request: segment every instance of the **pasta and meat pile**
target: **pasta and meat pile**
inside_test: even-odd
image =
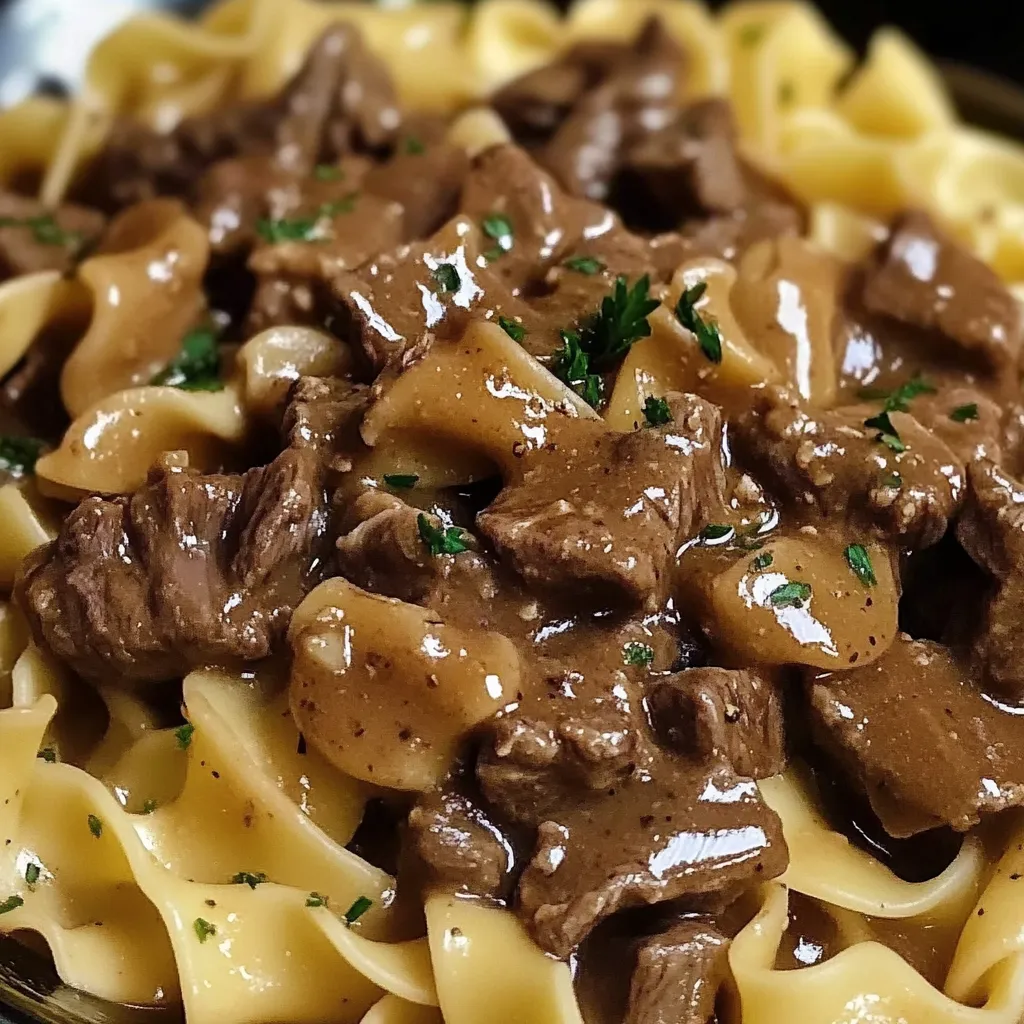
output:
[[[533,0],[399,7],[290,0],[226,0],[194,24],[145,14],[99,45],[75,100],[33,99],[0,115],[0,517],[0,932],[49,953],[63,982],[104,1001],[180,1008],[189,1024],[842,1024],[1016,1024],[1024,1011],[1024,408],[1019,389],[1024,251],[1024,151],[959,123],[933,69],[904,37],[881,32],[860,65],[810,7],[737,2],[715,16],[690,0],[581,0],[564,16]]]

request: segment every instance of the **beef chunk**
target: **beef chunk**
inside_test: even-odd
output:
[[[714,509],[721,508],[724,486],[719,409],[694,395],[671,395],[672,424],[624,435],[605,431],[596,425],[580,421],[579,429],[525,459],[521,477],[508,485],[490,507],[478,516],[478,527],[529,584],[578,594],[586,592],[640,605],[657,600],[666,588],[671,565],[680,542],[700,529]]]
[[[648,703],[654,727],[674,749],[699,762],[720,760],[731,766],[737,774],[757,779],[779,774],[785,767],[785,746],[781,698],[772,679],[757,671],[707,667],[690,669],[659,679],[650,689]]]
[[[443,889],[480,897],[496,897],[502,892],[510,866],[508,855],[499,832],[482,811],[461,795],[445,792],[423,795],[410,812],[408,820],[413,848],[427,869],[429,884]]]
[[[872,525],[879,535],[913,547],[926,547],[938,541],[963,502],[966,472],[963,464],[940,438],[926,430],[909,413],[891,412],[891,420],[906,450],[896,451],[878,440],[879,430],[864,423],[879,414],[878,406],[858,405],[818,413],[803,409],[796,400],[779,389],[768,388],[736,419],[734,437],[739,456],[770,479],[783,497],[824,517],[859,515]]]
[[[983,696],[966,664],[958,663],[949,650],[933,642],[915,641],[902,634],[882,658],[864,668],[842,673],[822,673],[810,676],[808,683],[809,707],[815,737],[865,792],[887,832],[901,838],[944,824],[963,832],[979,822],[981,815],[1024,804],[1024,753],[1020,745],[1019,720]]]
[[[598,922],[620,910],[684,897],[695,898],[731,893],[736,887],[772,878],[786,869],[787,853],[779,819],[761,800],[755,782],[738,778],[724,765],[708,769],[681,767],[671,761],[657,761],[644,776],[630,777],[598,799],[568,807],[540,825],[536,847],[519,883],[519,910],[541,948],[565,958]]]
[[[80,252],[99,238],[105,225],[105,218],[97,211],[70,203],[50,210],[37,200],[6,192],[0,192],[0,281],[19,275],[54,270],[66,273]]]
[[[728,960],[729,939],[707,919],[685,920],[664,932],[648,939],[640,946],[631,980],[628,1008],[624,1024],[706,1024],[714,1017],[716,994],[729,973]]]
[[[965,465],[979,459],[989,459],[999,461],[1003,444],[1002,409],[993,400],[976,388],[967,384],[942,388],[933,394],[922,394],[914,399],[913,415],[925,428],[934,432]]]
[[[86,678],[146,683],[180,677],[194,666],[263,660],[280,646],[293,608],[316,581],[324,553],[325,515],[318,462],[308,453],[287,450],[268,466],[239,475],[208,475],[166,466],[155,469],[145,487],[129,497],[85,499],[67,518],[56,540],[40,548],[28,559],[15,588],[38,642]]]
[[[869,311],[885,314],[924,332],[924,343],[960,352],[982,367],[996,373],[1016,367],[1021,343],[1020,305],[992,270],[939,228],[925,212],[907,211],[894,221],[889,239],[879,247],[864,279],[863,300]]]
[[[283,438],[290,447],[300,450],[308,449],[317,455],[325,467],[340,473],[348,471],[352,466],[352,456],[363,446],[357,430],[369,401],[369,388],[341,378],[301,377],[294,385],[290,393],[282,427]]]

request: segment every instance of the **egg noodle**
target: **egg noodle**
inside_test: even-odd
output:
[[[311,749],[302,754],[280,681],[269,672],[240,677],[203,669],[184,679],[185,730],[160,728],[146,704],[111,685],[85,697],[66,669],[31,643],[19,611],[5,604],[0,613],[0,894],[23,902],[0,918],[0,931],[40,935],[66,984],[112,1002],[183,1005],[189,1024],[268,1022],[356,1024],[574,1024],[581,1021],[569,966],[542,953],[511,911],[438,895],[426,902],[426,935],[417,935],[391,877],[347,849],[374,788],[340,772]],[[810,207],[812,241],[846,260],[864,255],[886,219],[912,202],[925,207],[1011,284],[1024,289],[1024,147],[959,124],[936,71],[906,37],[887,29],[875,35],[862,65],[812,7],[790,2],[732,3],[716,16],[690,0],[581,0],[564,16],[537,0],[485,0],[470,10],[452,2],[392,7],[301,0],[226,0],[191,24],[154,12],[133,17],[97,46],[75,99],[34,98],[0,115],[0,182],[38,178],[43,200],[57,203],[118,117],[165,129],[231,99],[272,96],[297,69],[315,37],[339,17],[352,21],[387,64],[406,105],[435,112],[462,110],[448,137],[474,153],[509,134],[482,102],[493,89],[584,39],[629,37],[655,12],[689,54],[688,97],[726,95],[733,103],[745,155],[782,179]],[[1009,881],[1024,871],[1024,818],[1014,812],[969,834],[951,866],[929,882],[907,883],[827,825],[804,778],[795,771],[760,783],[765,802],[781,816],[791,859],[784,876],[759,888],[759,908],[732,942],[726,1003],[728,1024],[1017,1024],[1024,1014],[1024,894]],[[318,375],[342,372],[347,356],[339,341],[310,327],[271,331],[247,341],[222,392],[151,386],[152,362],[172,357],[199,304],[210,246],[180,203],[167,199],[69,277],[47,270],[0,284],[0,373],[15,366],[44,327],[78,338],[60,378],[61,396],[72,422],[60,446],[37,462],[38,488],[0,487],[0,582],[9,588],[21,559],[60,528],[55,499],[132,491],[164,451],[187,452],[190,467],[218,467],[283,400],[275,360]],[[596,415],[494,326],[475,323],[477,362],[444,367],[439,349],[403,377],[363,426],[371,474],[374,438],[393,432],[429,439],[399,467],[438,485],[465,476],[443,443],[469,428],[445,404],[480,386],[477,443],[500,464],[516,431],[510,407],[490,400],[481,385],[487,366],[499,366],[530,401],[569,403],[581,417]],[[652,335],[629,351],[604,415],[610,429],[631,430],[646,396],[686,385],[670,322],[655,324]],[[773,379],[777,368],[746,339],[728,308],[731,266],[706,259],[679,268],[672,295],[706,279],[727,352],[718,372],[749,383]],[[774,969],[793,893],[814,900],[844,936],[838,956],[799,970]],[[878,938],[878,920],[928,925],[956,950],[940,989]],[[181,254],[172,304],[145,269],[170,236]],[[298,619],[350,597],[320,588],[307,598]],[[373,902],[354,927],[340,915],[362,897]],[[238,872],[263,873],[259,885],[231,883]],[[434,387],[431,403],[417,400],[422,387]],[[133,336],[147,338],[142,363]],[[385,624],[399,642],[404,623]]]

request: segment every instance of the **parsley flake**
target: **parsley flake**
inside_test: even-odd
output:
[[[255,890],[258,885],[267,881],[267,875],[262,872],[253,873],[245,871],[242,871],[235,874],[232,879],[233,884],[247,884],[251,889]]]
[[[207,938],[217,935],[217,929],[215,925],[202,918],[196,918],[193,926],[196,934],[201,944],[206,942]]]
[[[623,657],[625,665],[642,666],[648,666],[653,662],[655,655],[653,648],[646,644],[634,641],[624,645],[623,650]]]
[[[387,486],[396,489],[412,489],[417,483],[420,476],[413,474],[385,474],[383,478]]]
[[[340,167],[330,164],[318,164],[314,170],[314,178],[319,181],[324,182],[332,182],[341,180],[344,176],[344,173]]]
[[[433,277],[438,286],[439,290],[443,293],[457,292],[461,286],[461,280],[458,269],[454,264],[448,263],[440,263],[432,272]]]
[[[34,886],[37,882],[41,873],[41,866],[33,862],[30,862],[27,866],[25,872],[25,877],[26,883],[30,886]]]
[[[645,275],[630,288],[625,277],[617,277],[612,293],[604,297],[599,311],[581,324],[580,343],[589,356],[593,371],[612,370],[636,341],[651,335],[651,329],[647,318],[659,305],[658,301],[649,297],[650,279]]]
[[[891,412],[909,412],[909,402],[920,394],[936,392],[935,387],[917,373],[915,376],[891,392],[870,392],[884,399],[883,409],[881,413],[864,421],[864,425],[878,430],[875,440],[884,444],[897,454],[906,451],[906,446],[900,437],[889,416]]]
[[[875,440],[884,444],[896,453],[904,452],[906,447],[893,424],[887,411],[883,412],[864,421],[864,425],[878,430]]]
[[[769,600],[772,606],[778,608],[794,607],[799,609],[810,598],[812,591],[810,585],[797,581],[791,581],[776,588],[769,596]]]
[[[165,369],[152,378],[151,384],[174,387],[186,391],[222,391],[224,386],[219,376],[219,355],[216,336],[212,328],[204,327],[190,331],[183,339],[181,351]]]
[[[952,421],[960,423],[977,420],[979,417],[979,412],[977,403],[969,403],[958,407],[950,412],[949,417]]]
[[[503,315],[499,315],[498,320],[498,324],[513,341],[520,343],[525,339],[526,331],[523,325],[512,319]]]
[[[103,830],[103,823],[95,814],[89,814],[87,818],[88,827],[93,837],[98,839],[102,836]]]
[[[444,554],[454,555],[468,550],[468,546],[463,539],[465,531],[456,527],[440,528],[434,525],[422,511],[417,518],[419,534],[421,539],[427,547],[431,555],[436,556]]]
[[[37,753],[37,757],[48,763],[55,763],[57,760],[57,755],[55,749],[51,746],[43,748]]]
[[[869,555],[865,546],[860,544],[851,544],[846,547],[844,554],[847,562],[852,571],[865,586],[875,586],[877,581]]]
[[[0,914],[5,914],[18,909],[24,905],[24,901],[22,897],[17,895],[12,895],[0,903]]]
[[[345,923],[349,925],[353,924],[370,909],[373,901],[365,896],[359,896],[344,914]]]
[[[256,222],[257,233],[270,244],[279,244],[292,241],[303,242],[317,241],[321,239],[322,220],[333,218],[343,213],[350,213],[354,208],[358,193],[351,193],[341,199],[323,203],[312,216],[279,219],[261,218]]]
[[[187,723],[175,729],[174,733],[178,746],[182,750],[186,750],[191,744],[195,728],[191,723]]]
[[[722,341],[717,322],[711,318],[706,319],[698,312],[696,305],[706,292],[707,283],[702,281],[683,291],[675,309],[676,318],[682,326],[694,334],[703,353],[708,360],[716,364],[722,363]]]
[[[751,571],[761,571],[771,566],[773,562],[773,555],[769,552],[763,552],[755,557],[750,564]]]
[[[595,408],[599,406],[603,399],[603,382],[600,375],[590,373],[590,356],[583,350],[579,333],[563,330],[561,334],[563,345],[553,355],[551,366],[552,372],[565,383],[588,404]]]
[[[588,256],[574,256],[568,258],[563,261],[563,265],[569,269],[588,276],[596,274],[606,269],[606,265],[600,260],[594,257]]]
[[[668,403],[663,397],[648,396],[645,401],[643,410],[647,424],[652,427],[660,426],[672,422],[672,414]]]
[[[497,250],[493,258],[490,252],[486,255],[490,261],[513,248],[514,231],[511,223],[503,214],[493,213],[483,218],[482,223],[483,232],[497,243]]]
[[[707,541],[715,541],[729,536],[734,532],[731,526],[724,524],[709,524],[701,530],[701,538]]]
[[[68,231],[61,228],[52,215],[48,214],[42,214],[25,218],[18,218],[6,216],[0,218],[0,228],[5,227],[25,228],[30,230],[36,242],[46,245],[61,246],[71,249],[77,249],[83,244],[84,239],[81,233],[76,231]]]
[[[403,152],[407,155],[420,155],[424,153],[426,149],[425,145],[418,137],[412,136],[408,136],[404,141],[402,145]]]
[[[316,892],[310,892],[305,903],[306,907],[328,907],[328,898]]]
[[[32,473],[45,445],[43,441],[34,438],[15,436],[0,437],[0,469],[14,476],[19,477]]]
[[[894,472],[886,475],[880,482],[880,486],[890,488],[898,489],[902,487],[902,479],[899,473]]]
[[[157,801],[153,799],[147,799],[143,804],[142,813],[147,815],[153,813],[157,808]]]

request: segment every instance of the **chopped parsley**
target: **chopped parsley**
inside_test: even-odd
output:
[[[875,440],[884,444],[897,454],[903,452],[907,449],[890,418],[887,410],[864,421],[865,426],[878,430]]]
[[[332,182],[341,180],[344,176],[344,173],[340,167],[330,164],[318,164],[314,170],[314,178],[319,181],[324,182]]]
[[[624,645],[623,650],[623,657],[625,665],[642,666],[648,666],[653,662],[655,655],[653,648],[646,644],[634,641]]]
[[[24,905],[24,901],[22,897],[17,895],[12,895],[0,903],[0,914],[5,914],[18,909]]]
[[[326,219],[331,219],[340,214],[353,212],[358,193],[351,193],[341,199],[323,203],[313,216],[296,218],[282,218],[278,219],[260,218],[256,224],[257,233],[270,244],[279,244],[291,241],[307,242],[319,240],[321,222]]]
[[[328,898],[316,892],[310,892],[307,898],[305,905],[308,907],[328,907]]]
[[[0,469],[14,476],[22,476],[32,473],[45,445],[44,441],[33,438],[16,436],[5,436],[0,438]]]
[[[417,136],[407,136],[402,145],[403,152],[407,155],[420,155],[424,153],[426,149],[425,145]]]
[[[750,566],[753,571],[761,571],[771,566],[773,562],[773,555],[769,552],[763,552],[755,557],[751,562]]]
[[[412,489],[418,482],[420,476],[413,474],[385,474],[383,478],[386,485],[395,489]]]
[[[847,562],[853,572],[862,583],[867,586],[875,586],[877,581],[868,552],[864,545],[858,544],[851,544],[846,547],[844,554]]]
[[[487,260],[492,261],[511,249],[513,245],[514,231],[511,223],[504,215],[493,213],[482,219],[482,227],[485,234],[497,243],[496,247],[485,254]]]
[[[734,532],[731,526],[724,524],[709,524],[702,529],[701,534],[702,539],[707,540],[718,540],[728,536]]]
[[[191,744],[195,728],[191,723],[187,723],[175,729],[174,733],[178,746],[182,750],[186,750]]]
[[[520,343],[525,339],[526,331],[523,325],[512,319],[503,315],[499,315],[498,320],[498,324],[513,341]]]
[[[672,422],[672,414],[668,403],[663,397],[648,396],[645,401],[643,410],[647,425],[654,427],[664,425]]]
[[[433,270],[432,275],[439,289],[443,293],[457,292],[461,286],[461,280],[458,269],[454,264],[448,263],[441,263]]]
[[[153,813],[157,808],[157,801],[153,799],[148,799],[143,803],[142,813],[147,815]]]
[[[353,924],[370,909],[373,901],[365,896],[359,896],[344,914],[345,923],[349,925]]]
[[[962,423],[979,419],[979,412],[977,403],[969,403],[958,407],[950,412],[949,418],[955,422]]]
[[[87,821],[89,830],[93,837],[98,839],[102,836],[103,830],[103,823],[95,814],[88,814]]]
[[[890,412],[909,412],[909,402],[914,398],[925,393],[935,393],[935,387],[918,374],[891,392],[870,391],[875,397],[884,399],[882,413],[864,420],[864,426],[878,430],[875,440],[884,444],[896,453],[904,452],[906,447],[890,418]]]
[[[899,473],[893,472],[882,478],[879,484],[883,487],[898,489],[902,487],[902,479]]]
[[[37,753],[37,757],[48,763],[55,763],[57,759],[57,755],[55,749],[51,746],[43,748]]]
[[[722,362],[722,341],[717,322],[711,318],[706,319],[696,310],[696,305],[706,292],[707,283],[702,281],[683,291],[675,309],[675,315],[681,325],[695,335],[702,352],[709,361],[718,364]]]
[[[152,378],[151,384],[174,387],[187,391],[221,391],[224,385],[219,375],[219,355],[215,331],[208,327],[193,329],[183,339],[181,351],[167,367]]]
[[[421,539],[427,547],[431,555],[436,556],[447,554],[453,555],[466,551],[468,547],[464,540],[464,531],[457,527],[440,528],[434,525],[422,511],[417,518],[419,534]]]
[[[235,874],[232,879],[233,884],[247,884],[251,889],[255,890],[258,885],[267,881],[267,875],[262,872],[253,873],[245,871],[242,871]]]
[[[71,249],[75,249],[81,246],[84,240],[81,232],[64,230],[57,223],[51,214],[43,214],[24,218],[18,218],[6,216],[0,218],[0,227],[16,227],[29,229],[37,242],[46,245],[61,246]]]
[[[26,883],[30,886],[36,885],[41,873],[41,866],[33,862],[30,862],[27,866],[25,872],[25,877]]]
[[[553,355],[551,367],[553,373],[566,384],[589,405],[596,408],[600,405],[603,399],[603,382],[600,375],[590,373],[590,357],[582,348],[580,336],[578,332],[562,330],[561,334],[563,345]]]
[[[215,925],[202,918],[196,918],[194,922],[194,929],[200,943],[205,943],[208,937],[217,935],[217,929]]]
[[[807,583],[796,581],[791,581],[776,588],[769,596],[769,601],[773,607],[780,608],[794,607],[799,609],[811,597],[812,589]]]
[[[563,260],[563,265],[569,269],[588,276],[594,275],[606,269],[606,265],[600,260],[594,257],[586,256],[573,256]]]

